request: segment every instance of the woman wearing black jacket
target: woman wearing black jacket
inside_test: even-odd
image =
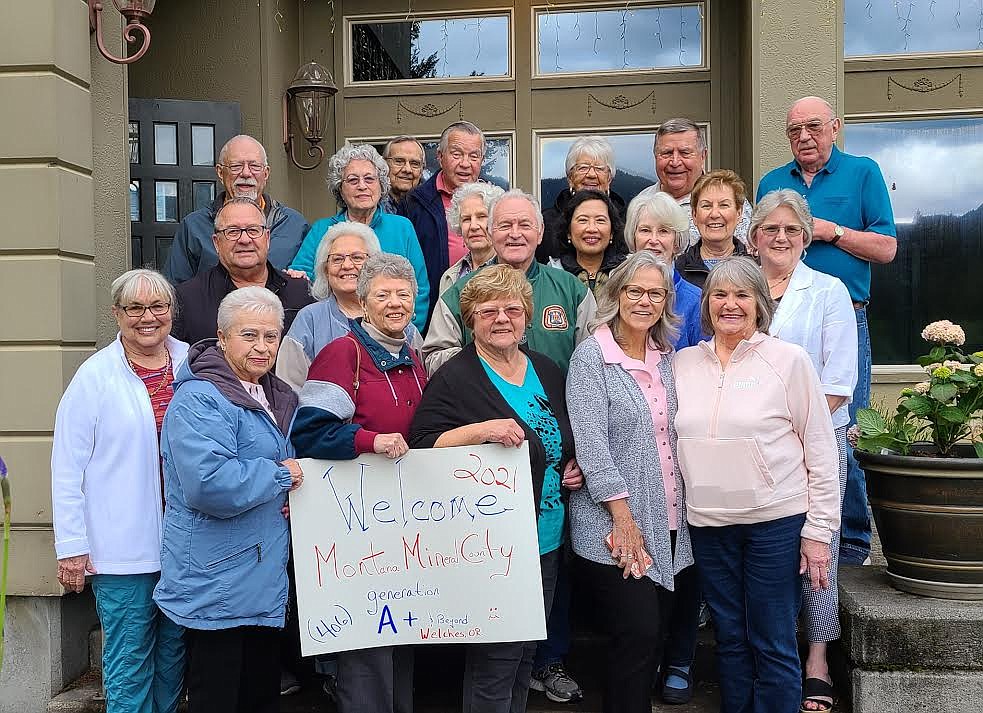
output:
[[[626,259],[628,250],[623,238],[624,224],[617,208],[606,194],[592,190],[580,190],[566,204],[564,215],[566,233],[562,239],[558,258],[550,261],[550,266],[561,268],[576,276],[596,295],[597,288],[605,283],[609,273]]]
[[[547,356],[518,348],[532,314],[532,288],[522,273],[504,264],[485,268],[468,282],[460,296],[461,313],[467,327],[473,331],[475,340],[433,374],[415,414],[410,431],[410,447],[423,448],[499,443],[506,447],[517,447],[528,441],[535,502],[545,610],[547,617],[551,606],[565,528],[566,507],[563,489],[578,489],[584,480],[573,456],[573,440],[565,404],[564,377],[559,367]],[[468,646],[464,683],[464,709],[501,713],[525,710],[536,642],[487,643]]]

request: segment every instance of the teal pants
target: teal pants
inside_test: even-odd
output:
[[[127,575],[94,575],[90,580],[95,594],[97,611],[104,633],[103,664],[103,678],[107,702],[107,713],[175,713],[183,688],[185,665],[184,629],[167,618],[157,607],[152,596],[160,573]]]

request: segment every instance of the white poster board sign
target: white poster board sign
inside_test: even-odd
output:
[[[290,515],[302,653],[306,655],[401,644],[522,641],[546,638],[536,519],[527,443],[518,449],[489,445],[413,450],[395,461],[373,454],[346,461],[300,460],[305,475],[303,487],[290,494]]]

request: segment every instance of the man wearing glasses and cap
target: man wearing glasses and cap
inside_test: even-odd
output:
[[[215,266],[219,261],[212,242],[215,218],[220,208],[229,200],[236,197],[249,198],[258,204],[264,216],[263,222],[270,235],[269,260],[276,269],[284,269],[291,263],[309,229],[306,219],[297,211],[284,205],[264,192],[270,173],[266,152],[260,142],[245,134],[232,137],[221,149],[215,169],[224,189],[212,203],[188,214],[182,221],[176,232],[163,273],[175,286]]]
[[[859,377],[850,407],[851,422],[855,422],[856,410],[868,406],[870,393],[871,355],[866,309],[870,294],[871,263],[889,264],[896,255],[896,229],[888,190],[879,167],[872,159],[843,153],[834,143],[842,125],[829,102],[817,97],[805,97],[795,102],[788,111],[785,129],[794,160],[767,173],[758,186],[757,199],[776,189],[789,188],[803,194],[814,217],[813,239],[803,260],[808,266],[839,278],[846,285],[853,301],[858,326],[859,358]],[[847,488],[842,510],[840,563],[862,564],[869,556],[871,535],[864,475],[849,448]]]

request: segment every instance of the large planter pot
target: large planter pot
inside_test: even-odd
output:
[[[960,448],[956,458],[949,458],[876,454],[855,451],[856,458],[865,471],[869,500],[888,566],[888,574],[894,588],[925,596],[950,599],[983,600],[983,459],[977,458],[970,447]]]

